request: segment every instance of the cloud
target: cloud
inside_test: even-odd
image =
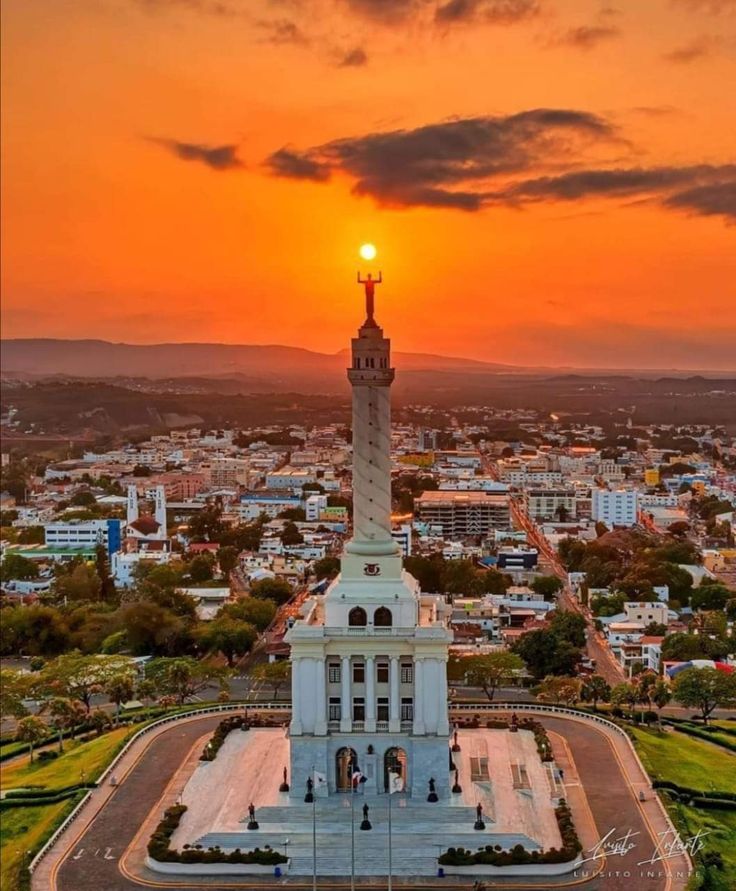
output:
[[[365,51],[360,47],[356,47],[346,53],[338,63],[339,67],[360,67],[366,65],[368,61],[368,57]]]
[[[618,28],[610,26],[579,26],[568,30],[554,41],[555,45],[568,46],[584,50],[588,50],[592,49],[601,43],[618,37],[622,34]]]
[[[555,160],[563,161],[574,146],[595,142],[619,140],[613,127],[602,118],[591,113],[572,110],[541,108],[503,117],[482,117],[453,120],[409,130],[398,130],[333,141],[301,152],[281,149],[266,161],[275,175],[325,180],[331,171],[343,172],[355,180],[354,194],[371,196],[380,204],[393,207],[412,206],[455,207],[466,210],[477,210],[484,204],[482,191],[468,186],[496,175],[523,172]]]
[[[263,29],[267,32],[267,41],[275,45],[307,45],[309,40],[302,30],[295,22],[285,19],[273,21],[262,21],[258,23],[259,27]]]
[[[721,216],[736,223],[736,178],[729,181],[697,186],[670,195],[664,202],[667,207],[687,211],[699,215],[709,216],[714,215]]]
[[[396,208],[417,207],[452,208],[472,212],[495,206],[522,208],[530,204],[583,202],[601,198],[626,199],[632,204],[657,203],[664,208],[706,216],[733,217],[736,164],[663,165],[646,167],[604,166],[590,168],[585,157],[589,148],[628,145],[606,119],[588,112],[566,109],[535,109],[508,116],[468,118],[336,140],[306,149],[282,148],[265,161],[272,175],[323,182],[338,172],[351,180],[354,195],[371,197],[380,206]]]
[[[436,7],[434,15],[435,21],[440,24],[483,23],[501,25],[509,25],[536,16],[539,11],[539,3],[535,0],[447,0]]]
[[[675,4],[688,7],[692,10],[698,12],[702,11],[715,15],[736,11],[736,0],[672,0]]]
[[[231,145],[211,146],[204,144],[187,143],[167,138],[149,138],[150,141],[163,147],[182,160],[200,162],[214,170],[223,171],[241,168],[244,166],[242,161],[237,157],[238,145]]]
[[[405,19],[425,5],[425,0],[345,0],[348,7],[354,12],[378,22],[389,24]]]
[[[710,55],[713,47],[713,41],[706,37],[699,37],[686,44],[676,48],[671,51],[664,54],[663,58],[668,61],[677,64],[689,64]]]
[[[238,0],[134,0],[135,4],[144,9],[155,12],[173,9],[178,9],[217,16],[232,16],[237,15],[243,11]]]
[[[267,160],[267,164],[273,174],[281,177],[312,180],[320,182],[329,179],[331,171],[330,167],[305,155],[286,148],[282,148],[271,155]]]

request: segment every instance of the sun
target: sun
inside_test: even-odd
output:
[[[359,253],[362,259],[370,261],[376,257],[377,252],[376,248],[372,243],[366,243],[360,246]]]

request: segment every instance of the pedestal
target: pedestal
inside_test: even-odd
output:
[[[252,820],[248,822],[247,826],[247,830],[257,830],[259,829],[259,825],[257,821],[253,820]]]
[[[366,831],[372,829],[372,825],[368,819],[364,819],[361,823],[360,828],[360,830]]]

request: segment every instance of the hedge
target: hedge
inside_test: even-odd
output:
[[[4,810],[17,807],[35,807],[58,803],[64,800],[75,797],[79,794],[80,790],[73,790],[64,792],[52,794],[44,797],[6,797],[0,800],[0,810]]]
[[[241,715],[235,715],[224,719],[216,728],[210,740],[205,746],[199,760],[204,761],[213,761],[230,732],[236,729],[249,730],[249,725],[245,717]]]
[[[736,752],[736,742],[731,742],[726,740],[712,738],[712,734],[723,729],[721,728],[715,728],[709,732],[699,728],[692,727],[682,724],[674,724],[673,722],[672,726],[675,731],[706,741],[724,748],[730,751]]]
[[[45,798],[68,792],[92,789],[98,785],[94,782],[73,784],[55,789],[36,788],[18,789],[9,790],[5,796],[6,799],[13,798]]]
[[[170,848],[169,844],[171,836],[179,824],[182,816],[187,810],[186,805],[175,805],[165,810],[163,818],[150,838],[147,849],[150,857],[159,862],[200,863],[223,863],[277,865],[288,862],[288,858],[268,847],[263,850],[259,848],[246,852],[237,849],[227,854],[217,846],[205,850],[198,845],[193,847],[187,846],[181,851]]]
[[[499,867],[524,864],[549,864],[569,862],[582,850],[582,845],[575,830],[570,809],[563,798],[555,811],[563,845],[561,849],[553,848],[543,851],[528,851],[519,843],[506,852],[498,845],[494,846],[488,845],[474,852],[467,849],[451,847],[437,859],[440,865],[459,866],[490,865]]]

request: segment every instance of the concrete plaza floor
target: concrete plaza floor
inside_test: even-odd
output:
[[[254,728],[247,732],[231,731],[213,762],[198,762],[180,797],[187,810],[170,844],[179,849],[188,844],[247,850],[268,845],[278,850],[288,849],[291,876],[312,873],[312,822],[315,818],[321,875],[343,875],[351,868],[353,824],[356,826],[355,864],[358,876],[385,873],[388,817],[388,795],[365,794],[335,793],[317,799],[316,809],[278,790],[284,765],[289,763],[289,740],[281,728]],[[401,793],[392,798],[393,825],[392,838],[398,874],[431,875],[436,871],[436,854],[452,845],[474,849],[489,844],[509,848],[519,843],[531,851],[561,846],[554,808],[563,791],[553,767],[540,761],[532,732],[481,728],[460,730],[458,736],[461,751],[452,754],[462,792],[435,804]],[[369,833],[359,831],[363,804],[368,804],[373,828]],[[247,808],[252,801],[260,828],[252,832],[246,829]],[[474,830],[477,803],[482,803],[486,830]]]

